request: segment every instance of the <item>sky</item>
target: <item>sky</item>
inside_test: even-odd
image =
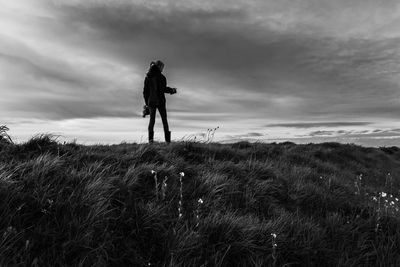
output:
[[[205,139],[208,129],[219,127],[215,132],[213,141],[232,142],[243,140],[269,142],[291,141],[298,143],[334,142],[353,143],[368,146],[400,146],[400,136],[400,2],[396,0],[218,0],[193,1],[189,0],[144,1],[126,0],[51,0],[0,0],[0,125],[7,125],[10,129],[9,134],[17,141],[22,142],[39,133],[53,133],[63,140],[73,140],[87,144],[99,143],[146,142],[148,118],[141,118],[143,82],[150,62],[160,58],[165,64],[164,72],[170,87],[177,87],[178,94],[166,96],[169,122],[173,140]],[[154,139],[163,141],[162,123],[157,115]]]

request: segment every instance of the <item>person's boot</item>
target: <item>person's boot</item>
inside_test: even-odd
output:
[[[154,131],[149,131],[148,134],[148,139],[149,143],[153,143],[154,135]]]
[[[165,131],[165,141],[168,143],[172,142],[171,141],[171,132],[169,131]]]

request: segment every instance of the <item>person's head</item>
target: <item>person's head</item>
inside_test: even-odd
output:
[[[164,63],[160,60],[157,60],[155,63],[155,64],[159,69],[162,73],[164,67]]]

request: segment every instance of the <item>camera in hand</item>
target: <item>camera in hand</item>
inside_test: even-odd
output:
[[[142,117],[144,118],[146,115],[150,115],[150,111],[148,106],[146,105],[143,106]]]

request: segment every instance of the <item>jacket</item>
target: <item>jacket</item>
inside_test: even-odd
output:
[[[167,82],[166,78],[160,71],[158,67],[154,65],[150,69],[146,76],[144,83],[143,94],[144,100],[146,105],[153,107],[158,106],[162,106],[166,104],[165,93],[173,94],[174,90],[167,86]]]

